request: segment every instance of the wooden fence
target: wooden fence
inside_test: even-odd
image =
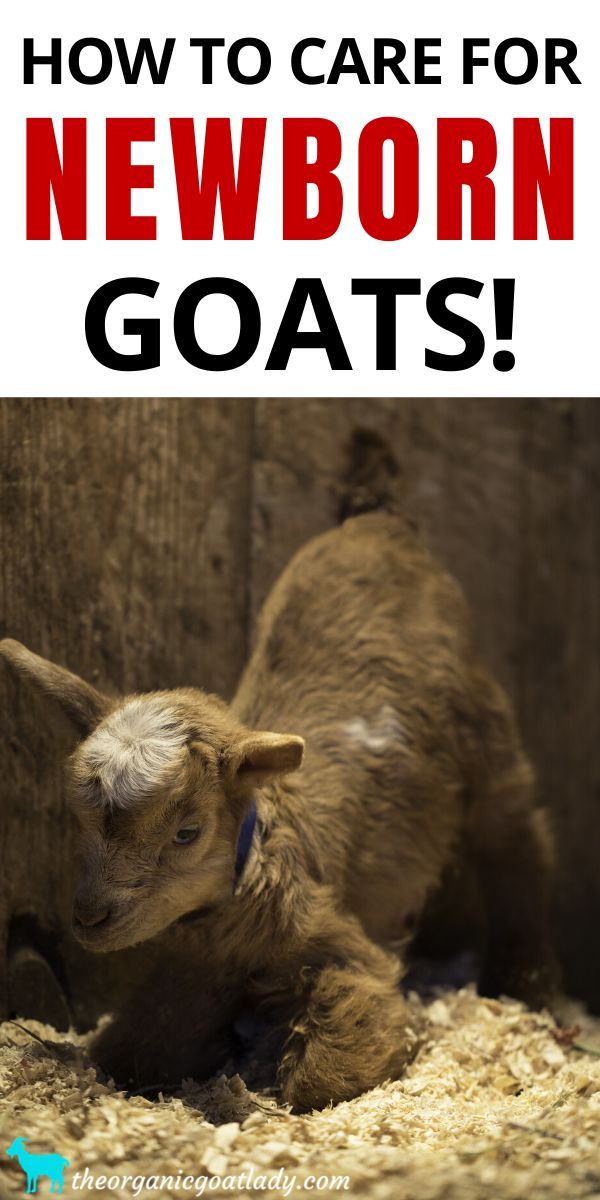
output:
[[[255,615],[271,583],[299,544],[334,521],[347,441],[354,428],[376,428],[388,441],[403,470],[407,509],[420,518],[435,552],[461,581],[472,604],[481,649],[517,704],[526,745],[537,764],[542,792],[554,813],[560,851],[555,925],[568,987],[600,1009],[600,654],[600,400],[368,400],[154,400],[0,400],[0,634],[13,636],[112,691],[196,684],[230,697],[246,656]],[[60,1020],[55,976],[79,1022],[92,1019],[155,949],[149,948],[96,958],[78,949],[67,930],[74,871],[72,826],[61,796],[59,759],[69,746],[70,730],[56,721],[50,728],[46,708],[0,673],[0,846],[3,880],[0,893],[0,962],[9,961],[9,971],[0,972],[0,1009],[28,1004]]]

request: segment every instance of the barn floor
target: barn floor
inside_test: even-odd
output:
[[[170,1193],[161,1176],[216,1176],[206,1195],[232,1195],[240,1184],[250,1183],[249,1195],[265,1189],[278,1171],[283,1195],[301,1191],[307,1175],[349,1175],[348,1195],[378,1200],[456,1200],[554,1197],[569,1200],[600,1195],[600,1024],[572,1009],[569,1026],[558,1030],[548,1015],[531,1014],[515,1002],[483,1000],[469,988],[423,1003],[413,995],[410,1002],[423,1011],[427,1031],[425,1043],[402,1080],[385,1085],[353,1101],[310,1116],[296,1117],[277,1107],[267,1094],[250,1092],[238,1074],[226,1074],[202,1087],[186,1079],[176,1097],[125,1096],[99,1080],[85,1057],[85,1038],[60,1034],[33,1021],[0,1025],[0,1133],[2,1152],[14,1137],[26,1135],[32,1152],[58,1151],[69,1159],[63,1196],[96,1194],[73,1189],[74,1171],[109,1176],[133,1176],[139,1196],[196,1195],[195,1188]],[[1,1197],[23,1195],[26,1180],[17,1163],[2,1155]],[[136,1194],[132,1184],[114,1187],[109,1194],[126,1198]],[[138,1176],[147,1176],[147,1188],[140,1192]],[[48,1195],[49,1181],[42,1182],[38,1193]],[[252,1166],[253,1175],[237,1179]]]

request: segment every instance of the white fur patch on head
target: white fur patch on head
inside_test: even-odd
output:
[[[125,706],[109,716],[85,742],[80,751],[80,763],[90,771],[90,782],[100,787],[102,802],[117,807],[126,808],[147,797],[173,778],[177,766],[183,758],[187,732],[176,712],[161,696],[132,699]]]
[[[375,752],[384,749],[389,746],[405,741],[405,733],[404,728],[395,710],[390,705],[384,705],[379,710],[377,714],[368,720],[359,716],[342,726],[342,731],[348,739],[358,745]]]

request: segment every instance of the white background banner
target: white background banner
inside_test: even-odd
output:
[[[151,5],[134,0],[93,4],[25,2],[4,9],[0,50],[2,99],[1,290],[2,395],[523,395],[595,395],[597,388],[599,22],[597,4],[584,1],[483,5],[477,0],[404,4],[305,3],[292,7],[273,2]],[[254,239],[225,240],[218,206],[212,239],[183,240],[170,118],[193,118],[201,170],[206,118],[230,118],[236,167],[242,118],[267,118]],[[548,152],[550,119],[574,119],[574,237],[550,240],[542,202],[538,202],[538,240],[514,240],[513,130],[515,118],[538,118]],[[87,118],[86,238],[64,240],[53,203],[50,240],[27,240],[26,122],[51,117],[62,154],[63,118]],[[318,116],[338,125],[342,158],[335,170],[343,195],[343,210],[337,231],[320,240],[283,238],[283,119]],[[403,118],[418,137],[418,216],[411,232],[397,240],[380,240],[360,224],[358,145],[362,128],[380,117]],[[438,120],[469,117],[489,123],[495,132],[498,159],[492,173],[496,237],[472,241],[470,190],[462,188],[463,235],[461,240],[438,239]],[[154,185],[132,192],[131,214],[156,216],[156,240],[106,239],[106,119],[154,118],[154,140],[133,142],[132,163],[154,165]],[[326,346],[288,347],[287,368],[266,369],[296,279],[319,279],[346,355],[345,369],[333,369]],[[206,369],[238,345],[241,318],[233,298],[210,294],[198,303],[191,330],[205,354],[203,367],[185,360],[174,336],[174,312],[180,294],[195,281],[215,277],[239,280],[253,294],[260,316],[260,333],[245,307],[242,318],[246,338],[258,342],[245,363],[228,369]],[[160,338],[160,363],[137,371],[99,362],[87,341],[85,319],[90,299],[107,281],[137,276],[158,283],[154,296],[124,295],[108,308],[105,337],[118,362]],[[440,371],[430,359],[464,352],[463,339],[428,315],[427,301],[432,285],[455,276],[480,282],[481,294],[449,297],[448,306],[482,331],[474,365]],[[375,296],[352,294],[352,280],[420,280],[420,294],[397,296],[395,325],[395,367],[389,364],[394,331],[388,325],[378,370]],[[126,84],[114,39],[122,38],[131,61],[141,38],[150,38],[159,61],[167,38],[176,39],[164,84],[153,84],[145,62],[137,84]],[[261,39],[270,49],[271,67],[265,81],[249,85],[231,79],[227,64],[231,44],[243,38]],[[396,161],[396,188],[391,143],[383,151],[383,213],[388,218],[417,185],[410,157]],[[33,38],[35,55],[49,55],[52,38],[60,39],[61,83],[52,83],[50,65],[35,64],[33,84],[24,83],[24,39]],[[551,38],[576,43],[575,84],[558,68],[555,83],[545,83]],[[375,83],[376,38],[404,43],[403,84],[390,69]],[[495,325],[494,279],[515,279],[512,337]],[[105,82],[81,83],[69,71],[69,51],[79,39],[99,39],[108,49],[88,46],[72,62],[90,78],[112,62]],[[306,48],[304,70],[326,81],[309,85],[294,77],[290,61],[293,47],[306,37],[325,41]],[[464,39],[490,39],[474,53],[489,64],[474,66],[472,85],[463,83]],[[214,51],[212,84],[203,79],[201,47],[189,45],[192,38],[225,39]],[[512,84],[499,78],[494,66],[495,50],[509,38],[531,43],[500,51],[497,62],[514,79],[537,66],[531,81]],[[242,74],[251,76],[259,67],[258,50],[248,47],[229,56]],[[356,39],[341,61],[348,67],[335,82],[328,82],[342,38]],[[423,52],[441,61],[421,65],[422,74],[441,77],[441,83],[415,82]],[[318,329],[310,300],[299,327],[302,332]],[[314,185],[307,190],[308,216],[316,215],[320,200]],[[514,355],[513,370],[497,370],[501,350]],[[142,323],[141,332],[123,332],[126,318]],[[362,175],[365,196],[377,185]]]

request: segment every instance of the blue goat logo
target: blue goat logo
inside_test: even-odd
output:
[[[69,1165],[69,1160],[57,1154],[34,1154],[29,1152],[24,1144],[29,1140],[24,1137],[15,1138],[6,1151],[7,1155],[12,1158],[16,1157],[27,1178],[27,1194],[37,1193],[37,1184],[39,1176],[47,1176],[51,1182],[51,1193],[62,1193],[64,1180],[63,1176],[65,1167]]]

